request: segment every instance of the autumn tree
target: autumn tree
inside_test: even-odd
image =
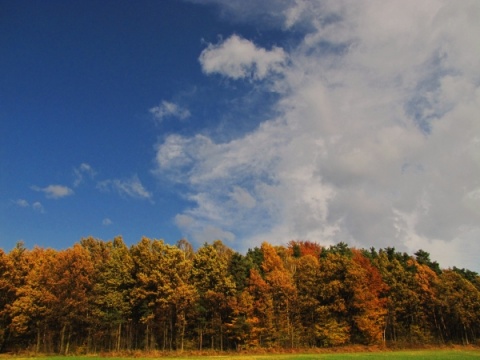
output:
[[[269,289],[272,297],[275,323],[275,341],[282,346],[293,346],[294,331],[293,322],[293,316],[297,293],[295,288],[292,274],[285,268],[284,263],[274,247],[267,243],[263,243],[261,248],[263,255],[262,269],[264,274],[265,282],[269,285]]]
[[[315,333],[318,343],[323,346],[336,346],[345,344],[350,341],[351,323],[349,316],[348,301],[353,295],[347,284],[346,280],[350,259],[349,260],[350,250],[342,246],[339,248],[333,248],[328,251],[322,252],[319,267],[319,277],[321,280],[318,285],[318,295],[319,305],[316,310],[318,322],[315,326]]]
[[[0,248],[0,352],[4,352],[7,341],[9,338],[9,327],[11,320],[9,309],[15,299],[16,289],[12,280],[14,269],[10,257]]]
[[[380,250],[378,255],[373,262],[379,270],[385,283],[389,286],[389,290],[387,298],[387,313],[385,333],[385,340],[395,342],[401,340],[405,340],[408,334],[409,320],[411,317],[409,316],[411,305],[414,309],[418,302],[417,296],[411,288],[413,281],[413,268],[407,267],[406,262],[409,258],[405,259],[402,255],[396,252],[394,248],[388,248],[385,250]]]
[[[12,336],[12,327],[11,323],[13,315],[11,306],[17,300],[17,291],[25,285],[27,275],[31,268],[31,259],[30,252],[25,248],[24,243],[20,241],[16,245],[7,255],[0,249],[0,338],[0,350],[3,351],[8,347],[9,342],[13,340]],[[18,345],[18,338],[15,338],[15,344]]]
[[[54,281],[52,292],[57,301],[54,308],[60,328],[59,349],[60,354],[65,354],[69,353],[71,342],[73,339],[78,346],[78,341],[86,336],[80,331],[89,327],[90,316],[89,295],[92,289],[92,280],[94,268],[89,255],[88,251],[79,244],[75,244],[74,246],[58,253],[58,259],[55,273],[54,274]]]
[[[350,286],[352,295],[348,305],[350,313],[352,317],[352,333],[354,341],[362,343],[371,344],[379,343],[386,340],[384,334],[386,323],[387,308],[386,295],[388,287],[383,281],[380,273],[377,268],[373,266],[369,259],[364,256],[359,250],[354,249],[352,260],[347,272],[345,282]]]
[[[288,248],[289,252],[293,257],[298,258],[309,255],[315,258],[319,257],[322,251],[322,247],[317,243],[309,241],[293,240],[288,243]]]
[[[140,324],[144,324],[144,348],[148,350],[157,348],[166,349],[174,349],[177,345],[177,335],[180,330],[180,347],[183,347],[183,340],[186,323],[186,310],[192,306],[196,296],[194,289],[188,282],[191,267],[190,262],[187,258],[185,252],[174,246],[166,244],[161,240],[151,240],[144,237],[139,243],[130,249],[135,266],[134,274],[136,283],[132,293],[132,298],[138,318]]]
[[[294,276],[294,281],[297,292],[297,307],[296,311],[300,322],[300,332],[303,346],[312,347],[316,345],[316,340],[315,331],[311,331],[318,325],[320,320],[317,311],[320,305],[319,284],[322,280],[319,276],[319,257],[309,252],[305,253],[299,249],[299,257],[296,263],[296,270]]]
[[[199,348],[203,349],[204,335],[208,335],[210,339],[210,345],[213,350],[217,346],[222,351],[224,347],[225,324],[229,322],[232,312],[230,304],[232,299],[235,294],[235,284],[228,272],[228,260],[230,255],[228,251],[221,243],[217,242],[215,245],[205,244],[197,251],[193,260],[193,265],[191,275],[191,279],[198,293],[199,297],[197,305],[198,316],[197,320],[198,326]]]
[[[441,309],[441,319],[447,339],[451,340],[460,339],[465,344],[469,344],[480,335],[480,292],[472,283],[453,270],[445,270],[439,277],[438,291],[439,290],[438,298]]]
[[[249,332],[246,343],[250,347],[269,347],[274,345],[275,338],[274,335],[276,331],[275,325],[274,302],[270,286],[263,278],[260,273],[256,268],[251,268],[248,280],[248,285],[245,290],[244,301],[248,301],[252,303],[252,307],[247,303],[246,308],[242,314],[245,318],[245,322],[248,326]]]
[[[44,249],[36,247],[29,254],[31,263],[31,267],[29,271],[25,276],[25,283],[17,289],[16,296],[16,300],[11,304],[10,311],[12,318],[10,327],[15,337],[17,342],[29,338],[35,341],[34,348],[35,352],[44,351],[53,351],[53,331],[56,318],[55,310],[58,305],[58,300],[55,294],[53,293],[55,284],[55,273],[57,269],[57,252],[51,249]]]
[[[160,240],[144,238],[128,249],[121,237],[106,242],[89,236],[70,248],[60,251],[35,247],[30,251],[20,242],[8,254],[0,249],[0,351],[24,350],[65,354],[142,349],[181,350],[185,348],[240,349],[248,348],[334,346],[353,344],[411,345],[437,342],[470,344],[477,342],[480,336],[480,279],[477,273],[466,269],[443,269],[422,249],[413,255],[397,252],[394,248],[359,250],[342,243],[325,248],[308,241],[292,241],[286,246],[275,246],[265,243],[240,255],[218,240],[195,251],[185,238],[171,246]]]
[[[84,239],[79,243],[89,252],[94,268],[94,272],[92,276],[92,290],[90,294],[91,312],[92,318],[90,325],[88,340],[88,348],[94,351],[99,347],[110,350],[120,350],[122,343],[122,334],[125,330],[125,326],[131,314],[131,307],[129,302],[130,292],[134,284],[132,276],[134,264],[129,252],[121,237],[117,237],[112,241],[106,242],[91,238]],[[124,340],[124,347],[130,347],[129,341]]]

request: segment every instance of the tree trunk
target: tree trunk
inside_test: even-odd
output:
[[[462,324],[463,326],[465,337],[465,341],[466,345],[469,345],[468,334],[467,329],[465,325],[466,324]]]
[[[70,345],[71,333],[71,329],[69,325],[68,330],[67,341],[65,349],[65,354],[66,356],[69,352]]]
[[[117,340],[116,343],[116,350],[117,352],[120,351],[121,339],[122,323],[120,322],[118,326]]]
[[[175,349],[177,345],[176,342],[176,321],[175,323],[176,315],[176,311],[172,311],[172,312],[169,318],[170,318],[170,323],[169,321],[170,327],[169,347],[170,352],[171,351],[172,351],[175,346]]]
[[[167,324],[165,321],[164,325],[163,336],[163,351],[167,350],[166,349],[166,347],[168,339],[167,340],[168,336],[168,331]]]
[[[60,354],[64,354],[64,350],[65,348],[64,346],[65,342],[65,338],[66,324],[64,324],[61,331],[60,336]]]
[[[36,342],[36,346],[35,353],[38,353],[40,349],[41,337],[40,325],[38,321],[37,323],[37,329]]]
[[[145,350],[148,351],[149,349],[149,325],[147,322],[145,337]]]
[[[223,351],[223,325],[221,322],[220,327],[220,350]]]
[[[180,346],[182,353],[184,349],[184,343],[185,329],[186,325],[185,314],[183,314],[182,317],[181,340],[181,344]]]

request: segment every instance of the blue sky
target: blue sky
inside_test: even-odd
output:
[[[456,265],[479,271],[480,235],[480,49],[476,35],[480,30],[480,4],[476,1],[359,1],[161,1],[0,1],[0,15],[0,247],[9,251],[19,239],[29,246],[65,248],[89,235],[106,240],[121,234],[129,245],[138,242],[143,235],[173,243],[185,236],[196,246],[218,238],[241,252],[264,241],[282,245],[292,239],[312,240],[327,245],[343,241],[358,247],[392,247],[412,253],[422,248],[444,267]]]

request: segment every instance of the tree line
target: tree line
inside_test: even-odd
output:
[[[181,240],[174,246],[160,240],[144,238],[128,248],[120,236],[108,242],[89,237],[64,250],[47,249],[36,247],[30,250],[20,243],[8,253],[0,249],[0,352],[28,350],[49,353],[89,353],[137,350],[234,350],[271,347],[280,348],[329,347],[353,344],[382,344],[386,346],[410,346],[414,344],[478,343],[480,334],[480,276],[471,270],[455,268],[443,269],[424,251],[420,250],[412,256],[393,249],[355,249],[343,243],[327,247],[308,241],[292,241],[283,247],[264,243],[242,255],[219,241],[204,245],[195,251],[187,240]]]

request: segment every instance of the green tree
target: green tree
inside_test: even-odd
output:
[[[319,277],[321,280],[318,285],[319,290],[318,299],[320,304],[316,310],[319,322],[315,325],[315,332],[318,343],[323,346],[336,346],[345,344],[350,341],[351,322],[349,318],[349,310],[347,301],[354,296],[349,288],[346,280],[348,267],[349,267],[351,251],[340,244],[339,250],[335,247],[330,251],[323,251],[319,267]]]
[[[312,331],[320,320],[317,311],[320,305],[319,296],[319,284],[321,280],[319,276],[319,261],[317,256],[308,253],[299,257],[296,263],[296,270],[294,276],[294,280],[297,293],[297,307],[296,312],[299,318],[301,331],[300,331],[304,346],[311,347],[316,346],[316,340],[315,331]]]
[[[430,254],[423,250],[421,249],[414,253],[416,260],[419,264],[428,266],[428,267],[436,273],[440,275],[441,271],[439,264],[435,261],[430,260]]]
[[[197,252],[193,260],[192,275],[192,281],[199,295],[199,299],[197,304],[198,314],[198,324],[199,348],[202,349],[205,335],[210,336],[210,345],[213,350],[217,346],[222,351],[224,347],[225,324],[229,323],[232,314],[231,301],[235,294],[235,284],[232,278],[228,272],[228,253],[222,245],[218,243],[215,245],[204,244]]]
[[[134,264],[129,252],[121,237],[117,237],[112,241],[106,242],[91,238],[83,239],[80,243],[89,253],[94,266],[94,272],[92,276],[93,286],[89,297],[92,308],[92,319],[90,323],[90,332],[88,340],[88,350],[95,351],[99,347],[105,349],[119,351],[122,347],[122,335],[131,313],[129,298],[134,282],[132,276]],[[130,341],[125,338],[123,342],[123,348],[131,347]]]
[[[136,283],[132,293],[132,299],[139,322],[144,325],[144,348],[150,350],[159,347],[163,349],[172,349],[177,347],[177,336],[180,332],[180,347],[183,348],[183,342],[185,331],[187,310],[192,307],[196,297],[194,288],[188,283],[191,267],[191,263],[185,252],[174,246],[168,245],[160,240],[151,240],[144,237],[139,243],[130,249],[135,266],[134,274]]]
[[[446,270],[439,276],[439,292],[438,297],[441,308],[441,319],[447,339],[452,340],[460,339],[464,344],[468,344],[475,340],[480,333],[480,292],[474,285],[463,277],[457,272],[453,270]]]

